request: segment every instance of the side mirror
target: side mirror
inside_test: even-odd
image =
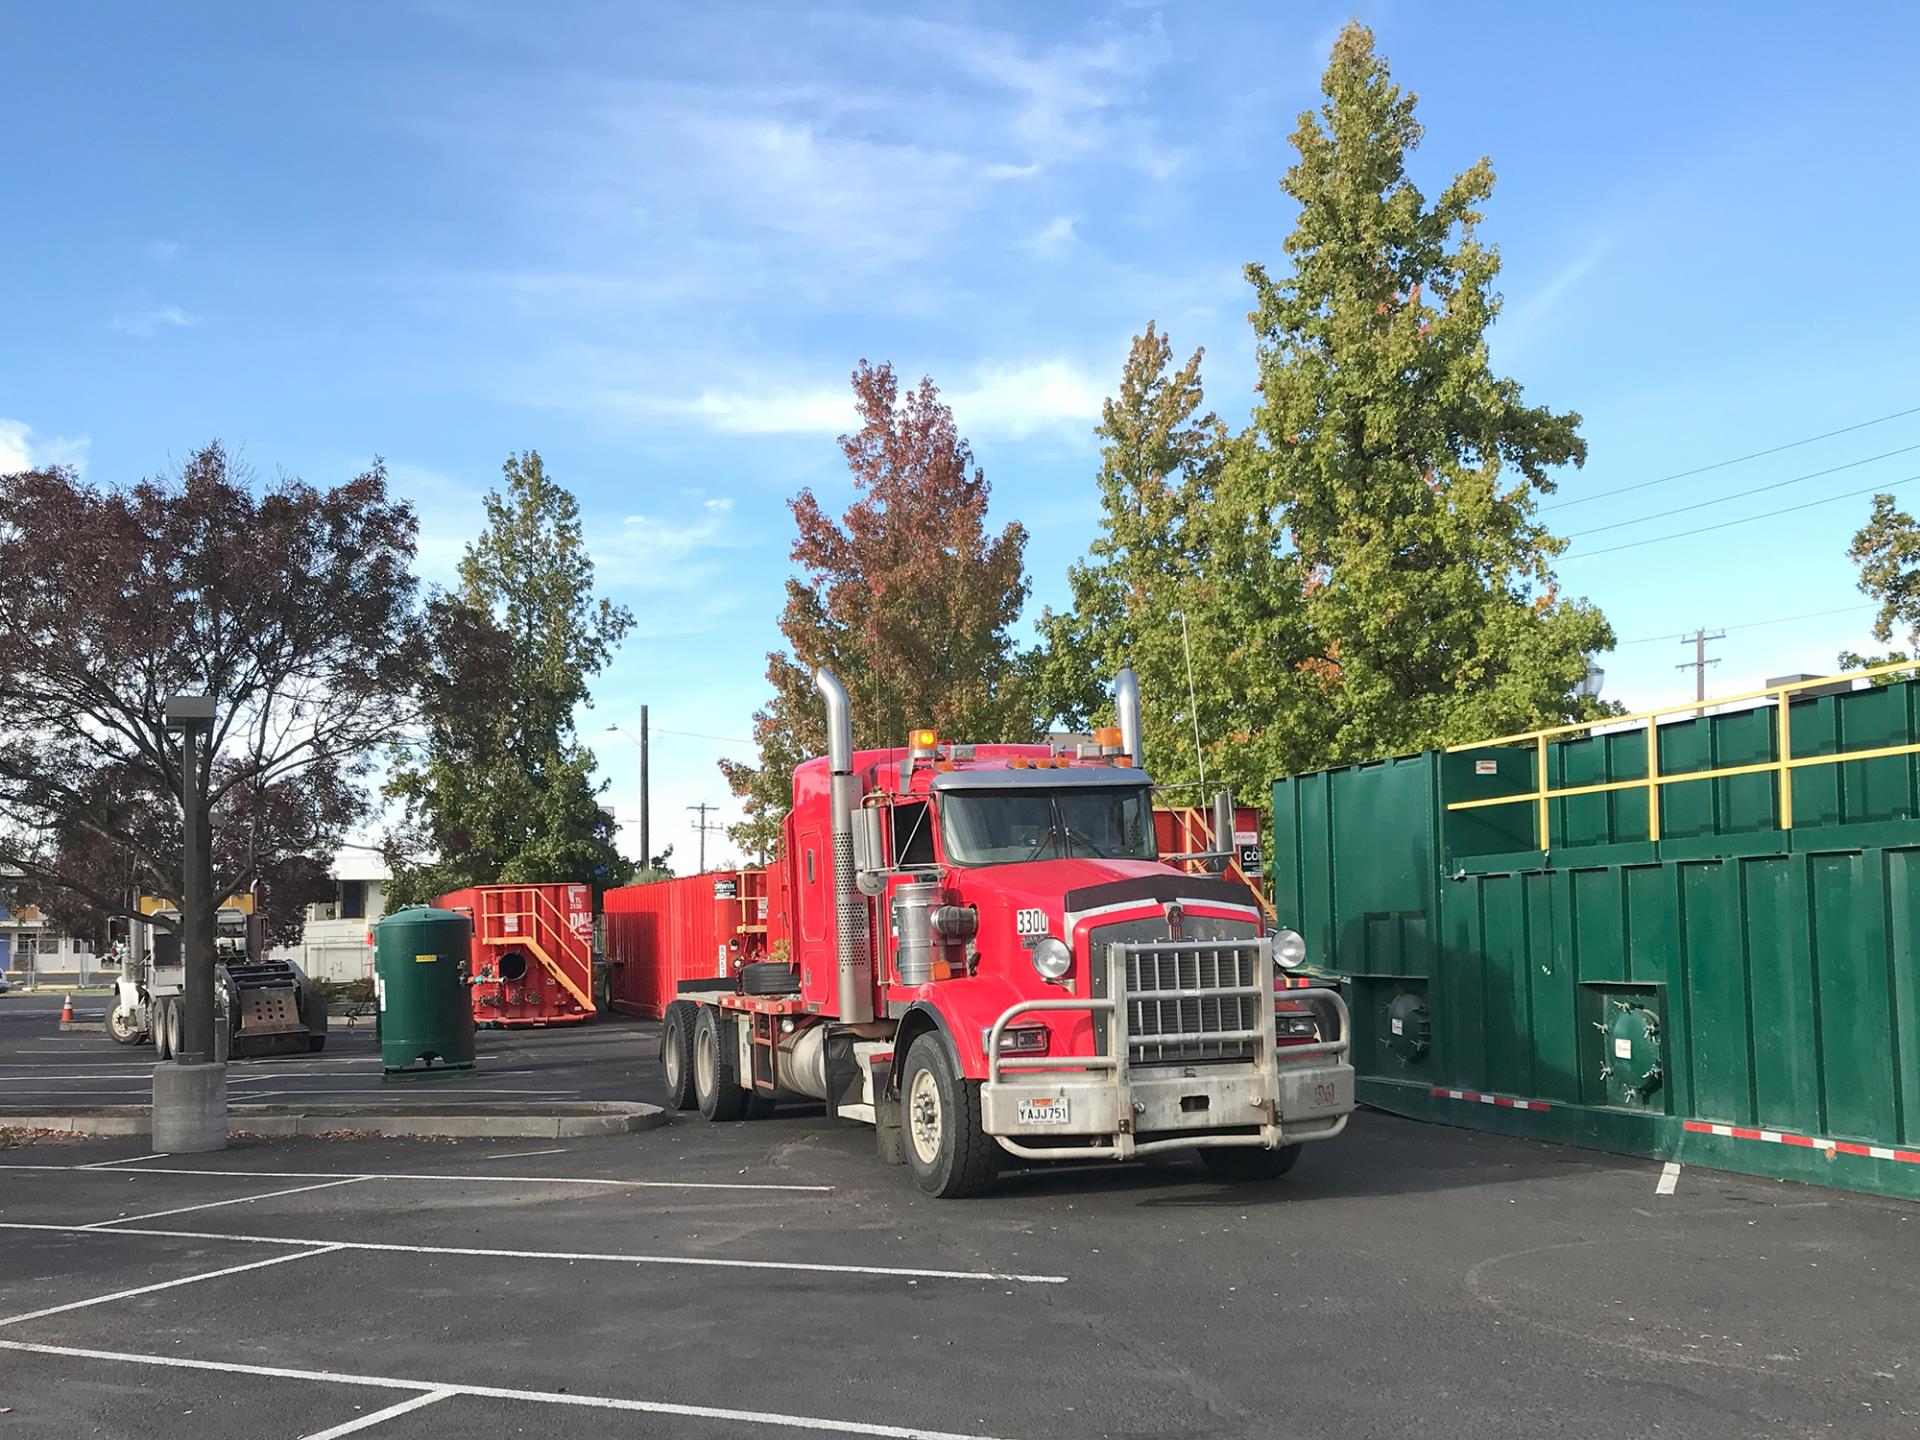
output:
[[[878,897],[885,892],[885,876],[890,864],[886,854],[881,812],[877,807],[862,807],[854,812],[852,819],[852,838],[856,888],[867,897]]]

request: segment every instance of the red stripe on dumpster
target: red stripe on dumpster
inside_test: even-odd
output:
[[[1544,1111],[1551,1108],[1549,1102],[1443,1087],[1431,1087],[1430,1094],[1435,1097],[1443,1098],[1527,1111]]]
[[[1830,1155],[1837,1154],[1907,1163],[1920,1163],[1920,1151],[1787,1133],[1687,1119],[1682,1125],[1687,1132],[1824,1150]]]

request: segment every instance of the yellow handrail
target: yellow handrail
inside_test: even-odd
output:
[[[1790,699],[1798,691],[1903,671],[1920,671],[1920,661],[1898,661],[1838,674],[1797,680],[1737,694],[1513,734],[1445,747],[1445,754],[1529,743],[1535,751],[1535,784],[1531,790],[1511,795],[1451,802],[1444,807],[1449,812],[1522,804],[1536,805],[1539,849],[1550,850],[1551,801],[1581,796],[1645,788],[1648,799],[1648,839],[1660,839],[1660,796],[1662,786],[1764,773],[1776,776],[1780,829],[1794,828],[1791,773],[1798,769],[1920,753],[1920,742],[1824,755],[1795,757],[1791,754]],[[1777,757],[1773,760],[1670,774],[1659,773],[1658,721],[1662,717],[1740,701],[1770,697],[1776,704]],[[1647,775],[1640,778],[1553,788],[1548,781],[1549,739],[1637,722],[1645,726]]]

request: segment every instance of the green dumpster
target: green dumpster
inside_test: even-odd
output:
[[[408,907],[386,916],[375,924],[375,974],[383,1071],[388,1074],[429,1070],[471,1070],[475,1061],[474,1024],[465,970],[471,951],[471,921],[465,914],[426,907]]]

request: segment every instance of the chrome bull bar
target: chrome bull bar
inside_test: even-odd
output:
[[[1251,941],[1116,943],[1107,947],[1107,995],[1021,1000],[999,1015],[986,1037],[988,1087],[1000,1087],[1017,1077],[1044,1076],[1112,1122],[1104,1134],[1077,1129],[1061,1135],[1063,1140],[1086,1136],[1090,1143],[1037,1146],[988,1130],[1004,1150],[1024,1159],[1123,1159],[1167,1149],[1207,1147],[1262,1147],[1333,1138],[1344,1130],[1352,1108],[1351,1015],[1337,991],[1321,988],[1276,991],[1270,940]],[[1022,1015],[1068,1011],[1108,1016],[1109,1055],[1002,1055],[1001,1039],[1011,1023]],[[1128,959],[1247,949],[1255,950],[1252,984],[1127,990]],[[1254,1027],[1156,1032],[1136,1037],[1130,1024],[1134,1004],[1254,1001]],[[1223,1110],[1215,1128],[1199,1125],[1147,1140],[1139,1140],[1135,1122],[1173,1090],[1198,1090],[1207,1097],[1245,1104],[1245,1111]],[[1164,1047],[1190,1042],[1229,1043],[1253,1041],[1252,1061],[1185,1066],[1179,1062],[1139,1063],[1132,1059],[1136,1044]],[[1336,1037],[1279,1049],[1274,1007],[1281,999],[1305,1001],[1318,1018],[1330,1014],[1338,1020]],[[1291,1118],[1283,1098],[1303,1088],[1304,1072],[1327,1076],[1316,1089],[1330,1086],[1332,1113]]]

